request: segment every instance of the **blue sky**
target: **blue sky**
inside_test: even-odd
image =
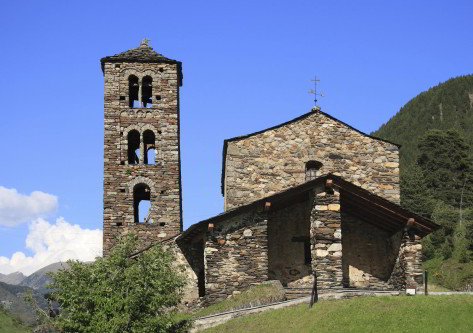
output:
[[[318,88],[327,95],[319,100],[323,110],[365,132],[371,132],[388,120],[409,100],[430,87],[455,76],[472,73],[472,25],[473,1],[254,1],[125,1],[11,1],[2,3],[0,13],[0,62],[0,96],[2,103],[0,125],[0,145],[2,153],[0,168],[0,187],[15,191],[18,199],[12,207],[11,192],[4,190],[7,199],[0,199],[0,256],[10,259],[18,250],[28,257],[50,247],[61,248],[46,236],[62,222],[69,224],[70,237],[102,228],[103,126],[103,80],[99,59],[138,46],[140,39],[147,37],[156,51],[183,62],[184,81],[181,90],[181,141],[184,223],[186,229],[190,224],[223,211],[223,199],[220,193],[222,145],[224,139],[253,132],[291,119],[308,111],[313,104],[313,97],[307,91],[312,88],[310,80],[315,74],[322,79]],[[34,190],[54,196],[45,198],[47,204],[57,199],[57,203],[42,210],[33,205],[35,214],[24,214],[28,209],[21,206]],[[81,246],[92,247],[96,241],[90,239]],[[10,216],[17,211],[20,216]]]

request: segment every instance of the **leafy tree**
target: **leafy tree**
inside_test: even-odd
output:
[[[471,242],[466,236],[466,228],[465,224],[458,224],[455,231],[454,240],[454,249],[453,256],[461,263],[467,263],[470,261],[471,255],[469,248]]]
[[[61,310],[58,316],[49,319],[53,325],[63,332],[101,332],[114,333],[131,332],[135,333],[148,332],[179,332],[185,330],[185,325],[176,324],[173,319],[173,309],[179,303],[182,289],[185,283],[184,277],[177,271],[170,253],[157,245],[133,258],[131,256],[137,250],[137,238],[133,236],[127,236],[120,241],[106,258],[97,258],[95,262],[87,264],[76,261],[68,261],[70,268],[50,274],[53,281],[49,287],[53,290],[51,297],[59,303]]]

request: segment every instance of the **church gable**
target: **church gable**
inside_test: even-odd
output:
[[[257,133],[231,139],[224,141],[224,149],[222,179],[222,187],[225,198],[225,209],[232,208],[258,199],[299,184],[325,173],[333,173],[341,176],[353,183],[396,203],[400,201],[399,190],[399,146],[395,144],[365,134],[321,111],[314,111],[288,122]]]

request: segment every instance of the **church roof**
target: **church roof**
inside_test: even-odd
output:
[[[104,57],[100,59],[102,71],[104,71],[104,63],[127,62],[150,63],[171,63],[178,64],[181,68],[181,62],[166,57],[161,54],[154,51],[152,47],[148,45],[148,41],[146,39],[140,42],[140,46],[111,56]]]
[[[412,228],[419,236],[423,237],[434,231],[438,230],[440,226],[428,219],[415,213],[403,208],[399,205],[394,203],[339,177],[332,174],[327,174],[275,194],[229,210],[215,216],[192,225],[175,239],[185,241],[207,230],[208,223],[212,223],[216,224],[247,211],[254,209],[263,209],[266,202],[271,202],[271,209],[286,207],[296,202],[308,199],[308,194],[314,187],[326,184],[327,179],[331,179],[334,188],[340,191],[341,195],[341,202],[342,210],[348,213],[389,232],[395,232],[405,227],[410,219],[414,220]]]
[[[228,145],[228,142],[239,141],[250,137],[256,135],[288,125],[304,119],[312,115],[316,112],[325,116],[337,122],[342,124],[355,131],[367,137],[383,142],[391,144],[395,146],[399,149],[401,148],[401,145],[396,143],[367,134],[359,130],[336,118],[320,110],[316,111],[311,111],[293,119],[288,121],[269,128],[264,129],[259,131],[248,134],[227,139],[224,140],[223,151],[222,163],[221,182],[221,194],[224,195],[225,173],[226,161],[226,157]]]

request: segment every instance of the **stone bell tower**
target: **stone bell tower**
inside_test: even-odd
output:
[[[179,89],[182,84],[182,69],[181,62],[167,58],[153,50],[148,44],[148,39],[143,39],[138,47],[115,55],[102,58],[101,65],[104,76],[104,206],[103,251],[106,256],[120,234],[131,232],[138,234],[142,248],[158,241],[175,235],[182,231],[182,215],[180,161]]]

